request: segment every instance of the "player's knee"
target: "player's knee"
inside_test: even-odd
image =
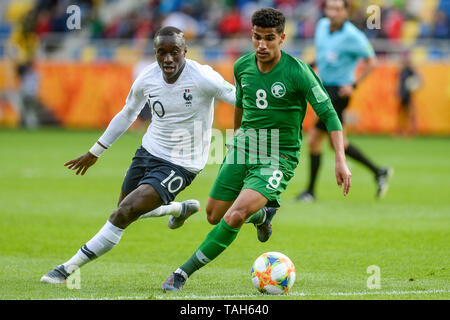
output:
[[[308,146],[310,153],[319,153],[321,150],[321,140],[317,134],[311,134],[308,138],[307,143],[308,141]]]
[[[206,209],[206,214],[207,220],[210,224],[215,225],[219,223],[221,219],[221,216],[218,216],[215,209],[207,206]]]
[[[307,141],[308,145],[308,146],[311,150],[311,147],[315,146],[317,144],[316,141],[316,136],[314,134],[310,134],[308,137]]]
[[[207,203],[206,206],[206,212],[207,220],[210,224],[215,225],[219,223],[225,213],[227,208],[225,208],[219,203],[215,200],[211,198],[209,198]]]
[[[230,226],[235,227],[239,227],[243,224],[244,224],[247,219],[251,214],[251,212],[244,207],[238,207],[236,208],[231,209],[233,210],[228,211],[226,215],[225,220]]]
[[[116,226],[121,228],[125,228],[127,226],[137,218],[132,207],[132,206],[121,203],[116,210],[114,210],[110,217],[110,221]]]
[[[220,222],[221,218],[213,215],[208,215],[207,213],[207,220],[210,224],[215,225],[216,225]]]

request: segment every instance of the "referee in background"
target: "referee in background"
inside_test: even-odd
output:
[[[348,20],[348,14],[349,4],[347,0],[327,0],[325,6],[325,17],[318,21],[315,32],[316,59],[315,63],[320,77],[344,128],[344,143],[346,155],[363,164],[373,173],[377,186],[376,198],[384,197],[388,187],[388,179],[393,173],[392,169],[377,166],[354,145],[350,144],[345,133],[345,126],[343,113],[349,102],[352,92],[357,86],[376,66],[376,58],[373,48],[365,35]],[[309,133],[308,142],[310,157],[310,179],[307,188],[297,196],[297,200],[303,202],[314,202],[316,198],[314,191],[321,160],[322,141],[329,135],[323,121],[319,120]],[[360,59],[362,59],[362,71],[357,79],[355,79],[355,70]]]

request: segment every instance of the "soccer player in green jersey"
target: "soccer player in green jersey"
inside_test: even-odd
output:
[[[236,84],[236,104],[234,120],[235,133],[210,193],[206,209],[208,221],[215,226],[191,257],[171,275],[162,285],[162,290],[180,290],[189,276],[215,258],[233,242],[244,223],[253,223],[257,228],[259,241],[267,241],[271,234],[270,222],[280,204],[280,196],[287,186],[299,161],[300,149],[302,138],[302,125],[308,101],[329,131],[336,156],[335,172],[338,185],[343,187],[343,195],[348,194],[351,182],[351,174],[346,163],[342,126],[326,92],[318,78],[308,65],[281,50],[281,45],[285,38],[284,30],[285,18],[280,11],[272,8],[264,8],[255,12],[252,17],[252,37],[254,52],[238,59],[233,66]]]

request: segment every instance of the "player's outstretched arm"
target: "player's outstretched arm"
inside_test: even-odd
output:
[[[103,134],[88,152],[75,159],[69,161],[63,164],[70,170],[77,170],[76,174],[84,175],[89,168],[96,163],[97,159],[126,131],[136,119],[145,105],[146,99],[142,89],[142,78],[145,73],[143,72],[134,82],[127,98],[126,103],[122,110],[114,116]]]
[[[330,132],[330,136],[333,147],[335,151],[335,161],[336,159],[335,167],[335,171],[337,183],[339,187],[343,187],[343,192],[344,196],[348,194],[351,184],[351,173],[347,166],[346,161],[344,147],[344,142],[343,135],[342,131],[335,130]]]
[[[64,163],[64,167],[65,166],[72,170],[77,170],[76,175],[80,174],[83,175],[85,174],[88,168],[95,164],[100,155],[108,148],[98,141],[97,141],[91,149],[85,154],[77,158]]]
[[[77,170],[76,175],[80,174],[83,175],[85,174],[88,168],[95,164],[98,158],[89,152],[88,152],[83,155],[75,159],[68,161],[63,165],[72,170]]]

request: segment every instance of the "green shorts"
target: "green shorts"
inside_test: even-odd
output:
[[[283,191],[284,192],[290,180],[294,175],[294,171],[298,162],[290,160],[285,157],[281,156],[277,164],[245,163],[237,163],[231,159],[233,156],[232,147],[227,153],[219,170],[218,174],[212,187],[209,196],[217,200],[230,201],[235,201],[242,189],[251,189],[260,193],[267,198],[268,202],[265,206],[272,207],[280,207],[281,202],[280,198]]]

